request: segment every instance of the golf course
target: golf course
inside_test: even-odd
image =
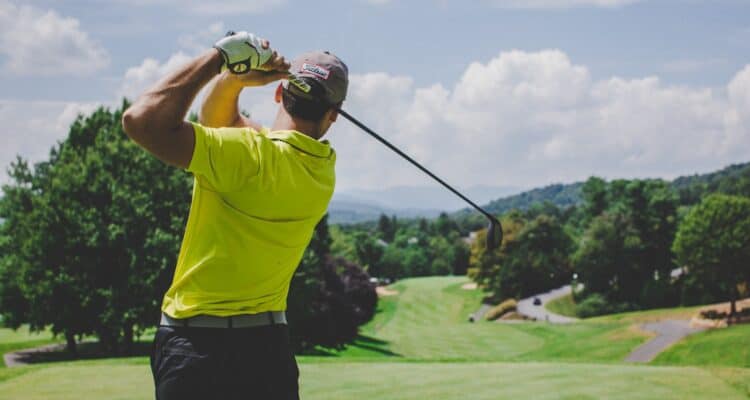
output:
[[[388,295],[381,297],[375,318],[361,329],[361,335],[353,344],[338,352],[320,351],[316,356],[299,356],[301,395],[304,399],[488,399],[513,398],[562,399],[747,399],[750,395],[750,327],[746,325],[695,334],[665,351],[648,365],[630,364],[623,361],[634,348],[648,340],[653,335],[638,328],[641,322],[682,317],[693,312],[691,308],[666,309],[604,316],[566,325],[537,322],[504,323],[484,321],[469,324],[466,317],[479,306],[482,292],[463,288],[468,279],[463,277],[428,277],[402,280],[388,287]],[[48,363],[0,369],[0,399],[153,399],[153,387],[147,357],[126,358]],[[0,345],[4,352],[52,342],[49,335],[33,335],[3,329],[0,333]]]

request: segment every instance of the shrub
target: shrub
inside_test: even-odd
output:
[[[485,319],[491,321],[497,319],[506,313],[511,311],[515,311],[517,307],[517,301],[511,298],[506,300],[499,304],[491,308],[485,315]]]
[[[577,313],[580,317],[584,318],[606,314],[610,312],[610,306],[606,299],[602,294],[594,293],[584,298],[577,306]]]

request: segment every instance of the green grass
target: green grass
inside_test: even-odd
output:
[[[714,366],[732,366],[746,368],[750,368],[750,325],[740,325],[722,329],[715,329],[692,335],[663,352],[654,360],[652,364],[668,364]]]
[[[546,309],[554,313],[566,316],[573,317],[578,317],[576,313],[576,304],[573,298],[571,294],[547,302],[544,306]]]
[[[535,363],[442,363],[358,362],[317,363],[301,362],[301,397],[308,400],[369,399],[468,399],[477,400],[505,398],[564,399],[717,399],[730,400],[747,398],[741,383],[750,381],[749,370],[708,370],[700,368],[657,367],[618,365]],[[58,364],[42,368],[34,367],[10,380],[0,382],[0,398],[36,400],[153,399],[153,387],[149,370],[144,358],[130,361],[112,360]]]
[[[334,353],[342,358],[357,357],[391,357],[395,355],[405,359],[428,361],[508,361],[521,360],[552,361],[556,360],[618,362],[625,358],[632,349],[647,339],[648,335],[630,328],[629,324],[609,321],[568,325],[557,325],[528,322],[514,324],[480,321],[474,324],[467,322],[467,316],[478,308],[483,294],[478,290],[465,290],[460,287],[468,281],[462,277],[432,277],[404,280],[391,287],[399,294],[382,298],[380,307],[384,310],[362,329],[363,334],[378,350],[377,354],[363,351],[361,346],[356,343],[343,351]]]
[[[60,340],[53,338],[52,334],[47,331],[36,333],[30,333],[27,326],[23,326],[18,329],[14,330],[7,328],[0,328],[0,360],[4,354],[24,349],[32,348],[60,342]],[[5,368],[4,360],[0,362],[0,368]],[[3,375],[0,375],[1,380]]]
[[[587,319],[587,321],[594,322],[610,322],[635,323],[642,323],[651,322],[668,319],[678,319],[689,320],[696,314],[702,306],[693,306],[691,307],[681,307],[662,309],[655,309],[643,311],[639,311],[608,315]]]
[[[694,308],[649,311],[594,318],[568,325],[526,322],[508,324],[484,321],[469,323],[466,316],[478,308],[482,295],[480,291],[460,288],[468,280],[458,277],[435,277],[405,280],[390,287],[399,294],[381,298],[375,318],[363,328],[360,338],[344,350],[321,352],[318,356],[298,356],[301,372],[301,395],[306,399],[472,399],[521,398],[548,399],[746,399],[750,398],[750,369],[713,366],[718,364],[742,367],[748,366],[750,327],[739,327],[696,335],[669,350],[654,362],[660,366],[626,365],[622,361],[631,350],[648,339],[649,335],[636,328],[638,324],[660,318],[674,318],[693,314]],[[147,357],[54,363],[0,370],[0,399],[153,399],[153,389]],[[18,343],[27,343],[28,335],[0,330],[0,345],[14,346]]]

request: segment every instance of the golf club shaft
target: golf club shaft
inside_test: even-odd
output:
[[[369,134],[380,142],[385,145],[428,175],[441,184],[446,188],[465,201],[489,219],[498,223],[495,217],[483,209],[458,191],[409,156],[386,140],[349,114],[340,108],[337,112],[354,124]]]

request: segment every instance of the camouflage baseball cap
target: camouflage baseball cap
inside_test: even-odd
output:
[[[294,95],[312,100],[321,101],[333,105],[342,102],[346,96],[348,85],[348,69],[345,63],[333,54],[327,51],[314,51],[303,54],[292,61],[289,72],[293,75],[289,80],[292,84],[287,86]],[[297,77],[308,85],[301,84],[293,78]]]

